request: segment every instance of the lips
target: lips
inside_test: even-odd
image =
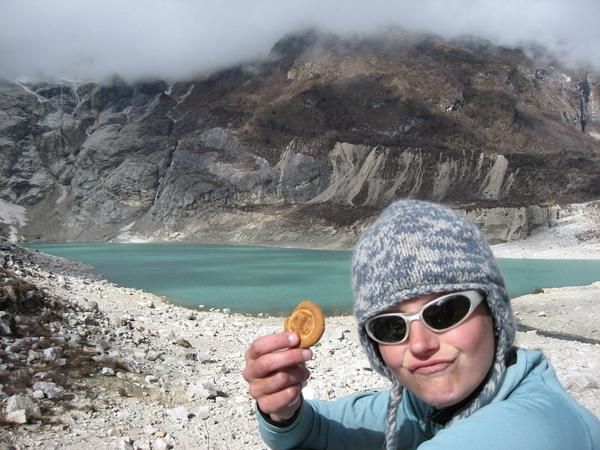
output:
[[[453,360],[434,360],[430,361],[422,362],[411,365],[407,369],[413,374],[425,375],[429,375],[441,372],[447,368],[452,364]]]

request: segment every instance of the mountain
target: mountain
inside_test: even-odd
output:
[[[504,48],[471,36],[453,40],[392,29],[378,36],[348,39],[313,31],[287,36],[275,44],[268,58],[183,82],[148,80],[128,83],[117,77],[104,83],[66,81],[52,82],[0,82],[0,212],[0,234],[23,240],[188,240],[333,247],[348,247],[378,212],[396,198],[409,197],[439,201],[464,211],[481,224],[493,243],[523,237],[535,226],[550,224],[562,214],[561,204],[600,199],[600,75],[590,70],[564,68],[542,49]]]

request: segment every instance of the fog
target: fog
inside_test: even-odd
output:
[[[311,27],[348,36],[380,32],[392,26],[435,33],[448,38],[468,34],[488,39],[499,45],[513,46],[529,43],[542,45],[569,64],[590,64],[600,68],[600,0],[500,0],[368,0],[304,0],[296,2],[279,0],[0,0],[0,76],[11,78],[44,78],[101,79],[116,74],[127,79],[158,77],[174,80],[187,78],[237,63],[266,57],[274,43],[286,34]]]

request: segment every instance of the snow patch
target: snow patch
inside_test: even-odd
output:
[[[60,189],[60,195],[58,199],[57,197],[56,204],[58,205],[60,204],[66,199],[68,190],[63,186],[61,185],[56,186]]]
[[[135,220],[119,229],[119,234],[115,237],[114,241],[120,242],[137,243],[144,243],[151,242],[151,240],[142,237],[134,234],[130,233],[131,228],[136,224]]]
[[[26,210],[24,207],[8,202],[0,198],[0,222],[9,225],[10,234],[8,239],[13,242],[17,241],[18,235],[17,237],[18,228],[23,226],[27,223]]]
[[[134,221],[122,227],[119,231],[124,232],[128,231],[132,228],[135,223],[135,221]]]

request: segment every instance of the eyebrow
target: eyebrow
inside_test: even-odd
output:
[[[391,312],[389,313],[399,312],[403,314],[412,314],[418,311],[425,305],[429,303],[442,295],[440,295],[435,297],[431,297],[423,301],[424,300],[414,301],[419,305],[413,310],[409,311],[401,310],[406,304],[407,301],[413,301],[411,300],[406,300],[398,304],[392,309],[385,310],[381,313],[386,313]],[[446,294],[441,294],[444,295]]]

